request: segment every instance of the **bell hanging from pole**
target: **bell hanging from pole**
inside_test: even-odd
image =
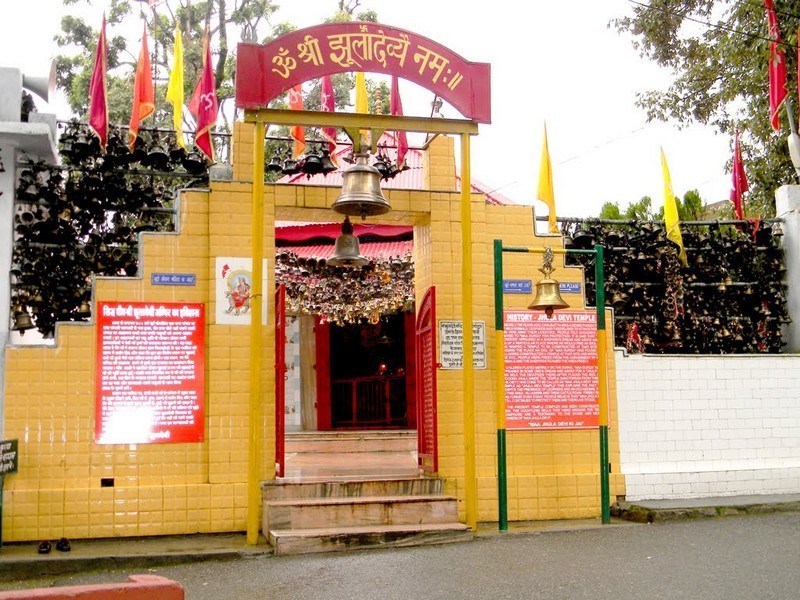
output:
[[[368,164],[366,154],[357,154],[355,163],[343,173],[343,183],[341,193],[331,208],[338,213],[350,216],[359,216],[363,219],[369,216],[385,214],[391,210],[390,205],[381,192],[380,185],[381,176],[378,170]]]
[[[555,309],[563,309],[569,306],[560,295],[558,281],[550,277],[553,270],[552,264],[553,258],[553,253],[551,247],[546,247],[544,254],[543,266],[538,269],[543,273],[544,278],[536,283],[536,294],[533,301],[527,308],[530,310],[544,310],[548,319],[552,318]]]
[[[334,255],[326,261],[329,266],[348,267],[362,267],[368,264],[370,260],[360,254],[359,239],[353,235],[353,227],[349,220],[349,216],[346,216],[342,226],[342,234],[336,238],[334,250]]]

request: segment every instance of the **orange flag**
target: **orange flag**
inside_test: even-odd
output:
[[[95,61],[89,88],[89,114],[88,123],[99,139],[101,147],[104,153],[107,145],[109,123],[108,114],[106,77],[107,62],[106,19],[104,14],[98,41]]]
[[[305,146],[305,139],[303,126],[293,126],[290,130],[290,135],[295,141],[293,147],[293,156],[296,157],[303,153]],[[290,110],[303,110],[302,86],[300,84],[289,90],[289,106]]]
[[[203,51],[203,66],[200,77],[197,83],[189,104],[189,109],[195,117],[197,121],[195,137],[195,144],[210,160],[214,161],[214,152],[210,132],[211,128],[215,125],[218,111],[218,106],[209,37],[210,37],[208,27],[205,32]]]
[[[133,149],[139,130],[140,122],[154,112],[155,100],[151,66],[147,42],[146,24],[145,23],[140,54],[138,60],[134,83],[133,100],[133,105],[129,128],[129,147]]]

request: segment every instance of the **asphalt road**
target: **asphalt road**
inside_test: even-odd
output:
[[[149,570],[184,584],[187,600],[214,600],[279,599],[283,600],[368,599],[382,600],[447,599],[648,600],[652,599],[745,600],[797,600],[800,596],[800,513],[768,514],[575,531],[479,538],[473,542],[440,546],[287,557],[265,557],[228,562],[200,563]],[[40,586],[122,581],[127,571],[111,573],[92,573],[35,582]]]

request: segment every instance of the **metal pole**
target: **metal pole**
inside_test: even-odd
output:
[[[462,333],[463,345],[462,373],[465,469],[465,488],[466,522],[474,532],[477,528],[478,501],[477,494],[475,435],[474,375],[473,354],[473,334],[472,325],[473,321],[472,268],[471,197],[470,150],[470,137],[468,133],[461,133],[461,226],[462,248]]]
[[[507,468],[505,402],[504,353],[504,331],[503,314],[504,306],[502,281],[503,277],[502,241],[495,239],[494,244],[494,278],[495,312],[496,393],[497,433],[497,466],[498,488],[498,527],[500,531],[508,531],[507,500]]]
[[[603,245],[595,245],[595,287],[597,318],[597,357],[599,396],[599,421],[601,484],[601,516],[603,524],[610,524],[610,519],[609,464],[608,431],[609,414],[608,405],[607,359],[607,345],[605,323],[604,265],[603,250]]]
[[[261,409],[262,327],[263,281],[262,271],[263,253],[263,227],[264,211],[263,206],[264,184],[264,142],[265,126],[263,122],[256,122],[254,126],[251,237],[252,273],[250,343],[249,453],[248,460],[247,544],[254,545],[258,543],[261,496],[260,482],[261,474],[261,440],[262,428]]]

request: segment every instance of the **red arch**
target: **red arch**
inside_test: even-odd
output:
[[[490,64],[471,62],[434,41],[409,31],[376,23],[348,22],[324,24],[291,32],[265,45],[239,44],[237,52],[236,81],[236,106],[248,109],[264,108],[273,99],[298,84],[330,74],[357,71],[394,75],[412,81],[436,94],[454,107],[465,117],[479,123],[491,123],[490,80]]]

